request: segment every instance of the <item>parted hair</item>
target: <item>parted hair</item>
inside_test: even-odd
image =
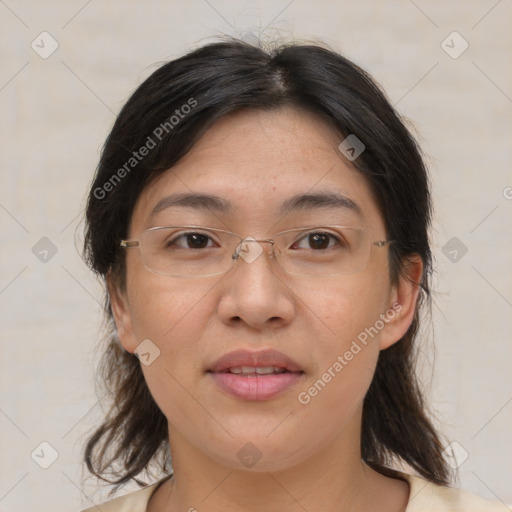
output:
[[[279,43],[269,50],[231,37],[223,41],[207,44],[160,66],[138,87],[121,109],[106,140],[87,200],[84,257],[91,269],[104,281],[111,277],[121,291],[125,289],[125,254],[119,242],[127,236],[133,207],[143,189],[153,180],[177,163],[215,122],[228,114],[246,109],[272,110],[284,107],[307,109],[339,133],[340,141],[353,133],[366,147],[352,164],[366,179],[382,212],[388,237],[394,241],[389,247],[389,272],[392,283],[406,272],[408,258],[414,254],[421,255],[424,267],[416,311],[409,329],[397,343],[380,352],[374,376],[363,403],[361,457],[369,465],[383,474],[395,476],[396,463],[406,465],[429,481],[444,485],[449,483],[450,471],[442,456],[443,446],[424,399],[415,368],[421,312],[431,307],[432,256],[429,241],[431,202],[428,174],[419,145],[378,84],[359,66],[321,43]],[[105,343],[97,375],[110,400],[110,407],[103,421],[88,438],[84,451],[84,458],[89,472],[119,487],[131,479],[144,486],[136,477],[156,462],[165,474],[172,471],[166,418],[153,399],[143,375],[139,358],[121,348],[114,324],[109,296],[105,288]],[[130,160],[142,146],[152,147],[142,159]]]

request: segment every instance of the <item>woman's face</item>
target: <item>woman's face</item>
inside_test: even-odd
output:
[[[370,384],[380,350],[388,347],[405,333],[411,321],[417,292],[405,282],[394,287],[389,280],[387,247],[373,247],[367,266],[357,273],[328,277],[308,277],[285,274],[268,254],[270,245],[262,242],[263,253],[251,263],[241,257],[230,271],[222,275],[196,278],[176,278],[149,272],[144,266],[138,249],[127,249],[126,293],[111,292],[119,335],[124,348],[133,353],[141,343],[142,369],[153,397],[168,421],[172,453],[184,445],[216,462],[233,468],[250,469],[256,460],[256,470],[276,470],[288,468],[338,444],[357,452],[363,399]],[[172,225],[200,225],[232,231],[243,237],[272,238],[273,233],[303,226],[347,225],[367,228],[373,241],[387,239],[383,219],[365,178],[344,159],[338,149],[341,139],[312,114],[290,109],[239,112],[216,123],[181,162],[143,190],[133,211],[129,236],[136,239],[149,227]],[[289,374],[261,376],[211,373],[220,357],[240,349],[258,355],[267,350],[279,351],[299,366]],[[186,206],[170,206],[152,214],[152,210],[163,198],[180,193],[212,194],[231,204],[228,211]],[[317,201],[303,201],[302,207],[281,213],[281,205],[292,196],[322,192],[346,197],[357,207],[324,205]],[[255,359],[255,366],[279,366],[279,360]],[[415,267],[421,273],[421,262]]]

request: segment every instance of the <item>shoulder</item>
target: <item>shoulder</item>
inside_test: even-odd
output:
[[[168,476],[151,485],[145,487],[141,489],[113,499],[104,503],[92,506],[92,507],[82,510],[81,512],[98,512],[99,509],[102,512],[146,512],[147,505],[152,495],[161,484],[170,477]]]
[[[410,496],[406,512],[504,512],[509,510],[507,506],[499,502],[489,501],[467,491],[457,488],[440,486],[432,483],[422,478],[406,474],[401,475],[410,483]]]

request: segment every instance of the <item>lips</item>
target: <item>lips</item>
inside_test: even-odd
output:
[[[207,372],[219,390],[233,397],[247,401],[256,401],[269,400],[288,391],[302,381],[305,373],[295,361],[280,352],[273,350],[266,350],[258,352],[252,352],[245,350],[240,350],[229,353],[217,360]]]
[[[273,350],[266,350],[258,352],[252,352],[245,350],[237,350],[229,353],[223,356],[214,363],[208,371],[214,373],[225,373],[234,370],[232,373],[237,373],[241,374],[254,373],[262,374],[269,373],[277,373],[290,372],[292,373],[303,372],[302,368],[292,359],[279,351]],[[254,370],[249,372],[248,368]]]

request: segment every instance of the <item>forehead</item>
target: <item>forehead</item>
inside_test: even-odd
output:
[[[261,223],[272,226],[277,218],[319,210],[337,212],[337,218],[349,219],[353,222],[382,229],[383,223],[371,190],[364,176],[345,160],[338,148],[342,137],[316,116],[303,110],[283,108],[270,111],[241,111],[222,118],[209,129],[183,159],[144,189],[137,202],[132,217],[132,232],[147,229],[153,221],[165,218],[164,211],[200,211],[202,215],[209,211],[227,218],[254,225]],[[194,196],[189,207],[176,205],[176,196]],[[217,206],[204,195],[214,195],[223,200]]]

